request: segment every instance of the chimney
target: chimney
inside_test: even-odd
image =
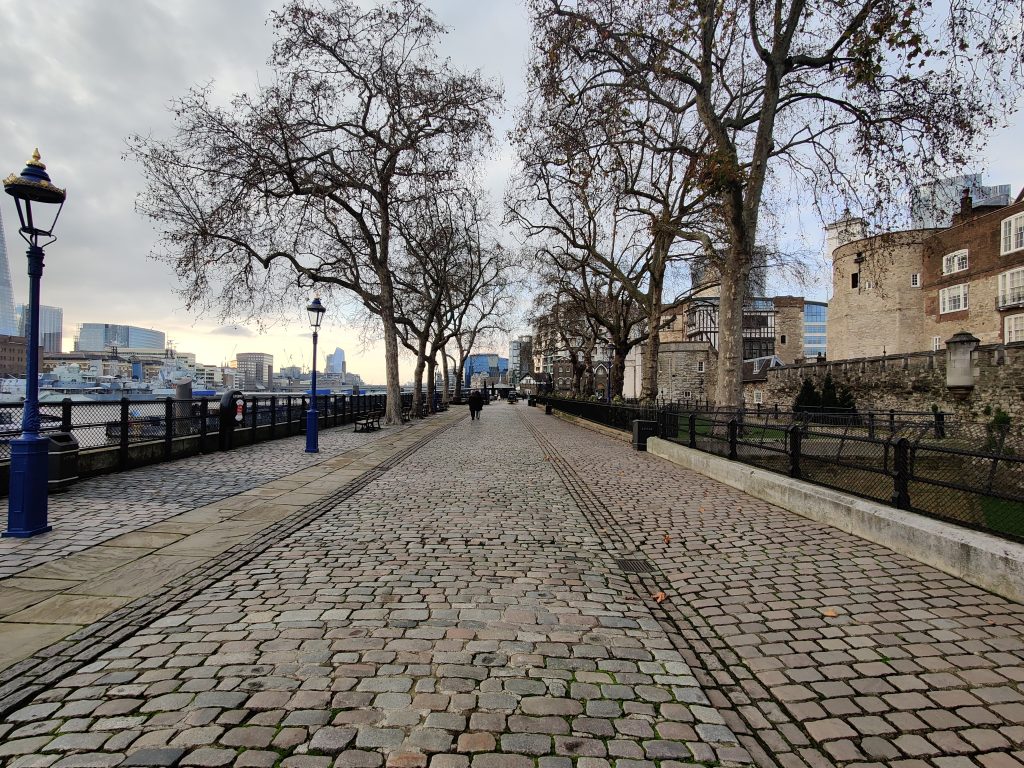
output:
[[[961,218],[964,219],[970,218],[973,207],[973,202],[969,188],[963,188],[960,200],[960,209],[959,213]]]

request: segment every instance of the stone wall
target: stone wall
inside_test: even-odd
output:
[[[776,312],[775,323],[775,354],[787,364],[793,363],[804,357],[804,308],[805,302],[802,297],[784,296],[778,296],[773,299]]]
[[[955,398],[946,387],[947,351],[928,352],[786,366],[769,370],[764,399],[767,404],[792,405],[804,378],[810,377],[819,384],[827,374],[853,391],[859,409],[929,411],[932,407],[967,418],[982,418],[986,407],[1003,409],[1016,420],[1024,418],[1024,343],[978,346],[973,357],[975,388],[963,399]]]
[[[662,341],[660,345],[658,364],[658,379],[659,397],[674,400],[705,399],[714,386],[714,370],[717,356],[713,354],[708,343],[704,342],[672,341]],[[700,370],[702,362],[704,370]]]

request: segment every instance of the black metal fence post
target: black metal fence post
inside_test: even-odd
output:
[[[802,433],[799,425],[793,425],[788,429],[789,443],[789,475],[794,478],[801,478],[801,469],[800,464]]]
[[[270,399],[270,440],[275,438],[277,419],[277,397],[272,395]]]
[[[868,412],[867,417],[868,435],[869,439],[875,439],[875,416],[874,412]]]
[[[127,467],[128,461],[129,431],[129,402],[128,398],[121,398],[120,419],[119,459],[119,468],[123,469]]]
[[[901,438],[895,443],[894,460],[894,486],[893,505],[900,509],[907,510],[911,509],[909,493],[910,469],[910,441],[906,438]]]
[[[936,411],[934,415],[935,421],[934,427],[935,437],[938,439],[944,439],[946,435],[945,428],[945,413],[941,411]]]
[[[895,433],[895,410],[890,408],[889,413],[889,429],[890,433]]]
[[[285,434],[289,435],[293,434],[292,423],[293,420],[292,415],[292,398],[290,395],[286,397],[286,427]]]
[[[173,424],[174,424],[174,402],[172,397],[168,396],[165,400],[165,414],[164,418],[165,424],[164,447],[164,452],[165,458],[170,458],[172,454]]]
[[[738,455],[737,449],[739,426],[737,419],[733,418],[728,423],[728,438],[729,450],[728,457],[731,459],[737,459]]]
[[[299,426],[298,431],[301,433],[305,432],[305,414],[308,409],[307,406],[306,396],[302,394],[300,403]]]
[[[257,396],[253,396],[251,406],[251,435],[250,444],[255,444],[256,440],[256,433],[258,421],[258,400]]]
[[[205,448],[208,432],[208,420],[209,414],[208,401],[205,397],[200,400],[200,439],[199,452],[202,453]]]
[[[696,413],[690,413],[688,419],[689,448],[697,448],[697,441],[696,424],[697,418]]]
[[[72,401],[69,397],[62,400],[62,408],[61,431],[69,434],[72,430]]]

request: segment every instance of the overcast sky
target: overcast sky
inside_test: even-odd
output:
[[[64,307],[65,349],[70,350],[75,326],[82,322],[128,323],[164,330],[180,350],[195,352],[200,362],[221,363],[244,351],[270,352],[276,365],[309,364],[308,327],[298,305],[292,325],[278,325],[262,335],[257,328],[222,328],[214,317],[190,316],[175,293],[175,278],[169,267],[148,257],[155,239],[151,226],[134,212],[134,199],[143,184],[136,165],[122,159],[125,137],[133,133],[169,136],[173,130],[167,104],[194,84],[212,81],[220,98],[254,86],[264,72],[273,37],[265,22],[273,0],[0,0],[0,50],[5,51],[0,87],[0,173],[18,172],[37,145],[55,183],[68,189],[68,201],[58,229],[60,240],[47,250],[42,303]],[[501,143],[487,170],[488,186],[499,195],[511,166],[511,153],[503,138],[520,97],[530,31],[521,0],[426,0],[449,31],[441,50],[463,68],[478,68],[504,82],[508,113],[495,129]],[[995,134],[978,170],[997,169],[997,176],[986,174],[987,182],[1011,184],[1016,192],[1024,181],[1023,122],[1018,118],[1013,125]],[[383,356],[380,348],[361,349],[356,333],[328,317],[321,335],[322,352],[345,348],[349,368],[370,381],[383,381]],[[14,203],[5,197],[0,206],[4,218],[16,303],[27,298],[24,249],[16,233]],[[802,215],[809,239],[816,242],[819,224]],[[823,296],[823,284],[810,291]],[[403,378],[412,370],[404,363]]]

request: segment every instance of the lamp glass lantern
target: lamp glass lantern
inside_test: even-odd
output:
[[[49,238],[50,243],[55,239],[53,232],[66,199],[66,190],[55,186],[50,179],[37,148],[19,175],[12,174],[3,180],[5,192],[15,199],[20,224],[19,233],[30,245],[39,246],[39,238]],[[33,203],[57,207],[52,220],[47,224],[40,227],[40,214],[44,211],[37,206],[33,209]]]
[[[308,314],[310,325],[314,332],[318,331],[322,321],[323,316],[326,311],[318,296],[312,300],[306,309]]]

